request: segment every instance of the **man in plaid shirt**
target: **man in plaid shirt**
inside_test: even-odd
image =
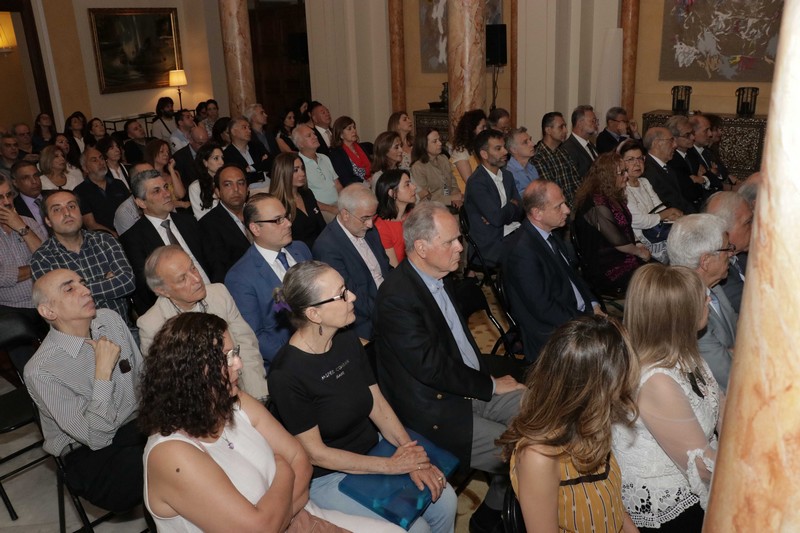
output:
[[[555,182],[562,190],[568,206],[572,206],[574,194],[581,182],[581,178],[575,166],[566,151],[560,148],[561,144],[567,139],[567,126],[562,114],[558,112],[549,112],[542,117],[542,140],[535,146],[535,154],[532,161],[542,178]]]
[[[117,312],[131,326],[127,296],[135,290],[135,277],[129,262],[119,242],[109,234],[102,232],[94,232],[83,229],[82,217],[77,196],[72,191],[58,191],[46,196],[43,205],[46,225],[52,230],[52,237],[46,240],[32,256],[31,267],[34,280],[55,269],[66,269],[75,272],[84,279],[91,292],[97,307],[111,309]]]

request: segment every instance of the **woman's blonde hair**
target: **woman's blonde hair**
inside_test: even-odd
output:
[[[693,370],[701,360],[698,348],[697,336],[706,304],[706,288],[698,274],[686,267],[664,265],[652,262],[637,269],[628,287],[623,321],[630,334],[632,344],[637,352],[642,368],[653,366],[668,368],[680,366],[687,371]]]
[[[553,448],[553,456],[569,455],[576,468],[583,473],[595,471],[606,459],[611,450],[611,428],[614,423],[633,424],[638,414],[635,399],[639,378],[638,361],[624,328],[612,317],[584,316],[564,324],[555,331],[543,348],[526,381],[527,390],[524,394],[519,414],[511,421],[508,429],[497,441],[507,459],[519,446],[542,445]]]

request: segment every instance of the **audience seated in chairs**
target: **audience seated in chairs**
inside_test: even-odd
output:
[[[317,132],[306,125],[300,124],[292,131],[292,139],[299,150],[299,154],[304,164],[308,187],[313,193],[327,223],[334,219],[338,211],[338,196],[342,186],[328,156],[318,150],[320,145]]]
[[[555,183],[548,180],[535,180],[525,190],[522,203],[527,215],[521,228],[504,243],[504,253],[502,262],[503,282],[511,313],[521,331],[525,357],[530,362],[535,361],[541,349],[556,328],[569,321],[585,314],[604,314],[599,303],[589,287],[579,275],[575,267],[575,262],[565,245],[555,231],[564,226],[570,212],[560,188]]]
[[[311,249],[325,227],[326,223],[313,193],[307,185],[307,178],[303,161],[298,154],[294,153],[277,155],[273,168],[273,172],[270,184],[270,193],[282,203],[291,217],[292,223],[292,239],[303,242]]]
[[[434,501],[409,529],[413,532],[448,532],[453,530],[456,507],[456,495],[439,469],[431,463],[424,448],[411,439],[378,387],[361,343],[351,331],[341,331],[355,320],[355,295],[349,291],[340,275],[326,264],[315,261],[302,263],[290,268],[276,297],[277,305],[288,308],[288,313],[297,330],[275,358],[269,376],[271,394],[281,418],[289,431],[297,437],[314,465],[310,491],[310,499],[318,505],[348,513],[375,518],[380,516],[338,490],[339,484],[347,473],[409,474],[419,490],[428,487]],[[366,455],[378,442],[380,436],[398,448],[390,459]]]
[[[650,251],[643,245],[636,243],[631,224],[631,216],[625,195],[627,180],[627,170],[620,156],[614,152],[601,155],[594,163],[575,197],[575,215],[574,230],[584,262],[584,276],[594,288],[604,294],[623,294],[634,271],[651,257]]]
[[[74,192],[80,199],[80,205],[83,224],[88,230],[105,232],[118,237],[114,229],[114,216],[117,209],[130,195],[128,187],[110,175],[105,159],[96,147],[88,147],[81,156],[82,167],[86,176],[83,182],[74,188]]]
[[[405,243],[403,239],[403,222],[413,208],[416,197],[416,187],[409,175],[408,170],[398,169],[393,169],[386,172],[380,179],[376,187],[376,195],[378,200],[377,215],[374,221],[374,225],[380,236],[381,241],[391,266],[396,267],[405,257]]]
[[[634,425],[616,424],[613,429],[613,450],[621,468],[623,502],[636,525],[644,532],[701,532],[717,450],[717,434],[721,431],[724,397],[709,367],[698,352],[697,335],[705,327],[709,314],[709,302],[704,284],[698,275],[687,268],[662,265],[655,263],[643,267],[635,273],[629,287],[624,320],[641,368],[641,376],[636,400],[640,417]]]
[[[341,116],[334,122],[332,132],[332,146],[330,152],[331,162],[340,182],[343,187],[353,183],[365,183],[369,184],[372,176],[371,165],[371,158],[373,154],[373,148],[372,143],[360,143],[355,121],[347,116]]]
[[[391,169],[401,168],[402,159],[404,154],[401,142],[401,138],[398,133],[391,131],[380,133],[375,141],[373,148],[373,153],[371,170],[372,176],[370,180],[370,186],[374,192],[377,183],[383,173]]]
[[[197,178],[188,186],[188,195],[194,217],[199,221],[219,204],[219,198],[215,190],[214,177],[219,169],[225,164],[223,151],[220,145],[212,141],[204,144],[198,148],[193,164]],[[204,131],[199,126],[197,131]]]
[[[463,195],[451,171],[450,164],[447,157],[443,152],[443,145],[439,131],[434,128],[425,128],[420,136],[415,138],[412,156],[411,174],[414,182],[418,188],[418,196],[420,200],[430,200],[440,202],[456,211],[461,208],[463,201]]]
[[[451,172],[455,179],[458,187],[461,192],[466,191],[466,182],[480,164],[479,156],[473,152],[474,148],[474,140],[479,133],[487,129],[487,117],[484,111],[479,108],[465,112],[459,120],[455,130],[450,153]]]
[[[623,327],[613,319],[602,317],[581,317],[562,326],[551,336],[528,376],[519,415],[512,420],[507,431],[497,441],[503,447],[504,457],[510,460],[511,483],[520,504],[527,531],[584,531],[588,524],[594,524],[593,531],[620,532],[637,531],[623,504],[620,468],[612,451],[612,424],[631,425],[638,415],[635,402],[640,366]]]
[[[397,111],[391,114],[387,122],[387,131],[397,132],[400,135],[401,145],[403,152],[400,168],[405,170],[409,170],[412,162],[412,154],[414,143],[414,139],[413,130],[414,126],[411,118],[405,110]]]
[[[39,313],[52,327],[24,371],[25,384],[40,413],[45,451],[63,460],[67,483],[71,491],[104,509],[117,512],[130,510],[142,501],[142,456],[145,440],[136,427],[138,406],[136,393],[142,368],[141,354],[131,333],[122,317],[112,310],[96,309],[90,290],[77,273],[59,268],[45,274],[34,285],[33,302]]]
[[[146,355],[158,331],[169,318],[183,312],[202,312],[214,314],[224,319],[231,336],[239,347],[243,366],[241,373],[241,389],[264,403],[268,395],[263,361],[258,348],[258,341],[253,331],[241,315],[232,297],[223,284],[216,283],[205,285],[190,257],[177,244],[158,248],[149,256],[145,266],[145,276],[150,287],[158,296],[155,304],[136,321],[139,328],[141,352]]]
[[[308,484],[311,474],[311,466],[302,448],[262,405],[238,387],[238,372],[241,368],[240,349],[234,342],[224,320],[211,314],[188,312],[171,318],[157,335],[146,360],[142,384],[140,425],[149,436],[144,453],[145,504],[160,530],[241,530],[305,532],[381,531],[380,523],[320,508],[308,499]]]

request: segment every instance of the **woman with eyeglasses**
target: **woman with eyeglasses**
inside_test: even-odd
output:
[[[684,214],[676,208],[668,208],[663,204],[647,178],[643,177],[645,163],[644,150],[640,142],[634,139],[628,139],[619,145],[616,150],[621,157],[628,172],[628,181],[626,187],[627,206],[631,214],[631,226],[638,241],[643,243],[650,251],[654,259],[667,264],[666,241],[669,225]]]
[[[371,474],[410,475],[419,490],[429,487],[434,501],[409,530],[413,532],[453,532],[457,498],[441,471],[431,464],[424,449],[411,439],[379,389],[363,347],[354,333],[345,329],[355,320],[354,307],[355,296],[348,291],[341,276],[327,264],[317,261],[309,261],[293,265],[284,277],[282,289],[276,291],[276,303],[287,312],[296,331],[272,362],[268,379],[271,395],[284,426],[299,440],[314,466],[310,492],[311,500],[319,506],[373,518],[379,516],[338,490],[338,485],[346,474]],[[398,448],[390,458],[366,455],[382,437]]]
[[[216,531],[344,532],[337,525],[352,531],[375,531],[380,523],[319,508],[307,499],[311,467],[301,446],[259,402],[239,389],[239,373],[242,367],[238,346],[234,346],[225,321],[214,314],[190,312],[180,314],[168,320],[156,335],[145,359],[138,422],[143,431],[150,435],[144,453],[145,504],[161,532]]]
[[[705,285],[695,272],[685,267],[672,267],[654,263],[642,267],[634,275],[628,289],[623,322],[629,333],[642,369],[637,399],[639,418],[632,427],[618,424],[613,427],[613,449],[621,468],[623,501],[635,524],[644,532],[701,532],[717,451],[717,436],[721,431],[725,397],[698,349],[698,332],[707,326],[710,302]]]
[[[625,195],[628,173],[622,158],[616,153],[612,152],[601,155],[596,159],[576,193],[574,203],[574,230],[583,259],[584,273],[588,281],[595,289],[608,294],[623,294],[634,271],[651,258],[650,251],[643,245],[636,242],[631,226],[631,216]]]

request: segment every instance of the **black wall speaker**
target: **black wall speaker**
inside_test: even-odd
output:
[[[487,66],[503,65],[507,64],[506,24],[490,24],[486,26],[486,62]]]

